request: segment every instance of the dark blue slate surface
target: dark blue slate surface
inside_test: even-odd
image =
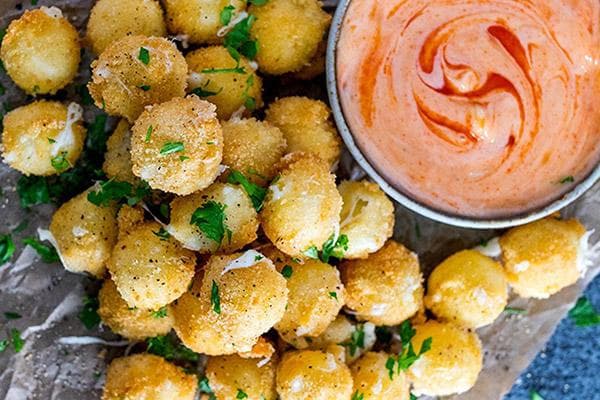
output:
[[[600,326],[582,328],[574,326],[567,317],[561,323],[544,351],[539,354],[534,361],[515,384],[510,393],[506,396],[504,400],[530,400],[529,392],[533,389],[538,391],[545,400],[600,400]],[[600,277],[597,277],[589,286],[585,294],[594,305],[596,309],[600,311]]]

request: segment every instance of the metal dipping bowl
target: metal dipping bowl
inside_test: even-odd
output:
[[[329,35],[326,57],[326,76],[328,95],[337,127],[347,147],[356,161],[367,173],[386,193],[403,206],[418,214],[433,220],[458,227],[481,229],[492,229],[512,227],[534,221],[555,213],[574,202],[596,183],[600,180],[600,164],[595,168],[587,177],[579,182],[567,193],[558,199],[540,208],[516,215],[507,216],[502,218],[486,219],[469,217],[447,213],[428,206],[412,198],[387,182],[380,172],[372,165],[355,142],[354,137],[346,122],[338,94],[336,70],[336,62],[337,46],[346,12],[352,0],[340,0],[334,15]]]

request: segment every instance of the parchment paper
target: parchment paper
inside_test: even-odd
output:
[[[19,328],[25,341],[24,349],[16,355],[10,348],[0,355],[0,397],[9,400],[41,399],[46,400],[91,400],[100,398],[106,364],[112,358],[127,351],[127,343],[104,328],[88,331],[77,318],[86,288],[99,285],[90,278],[66,272],[60,264],[46,264],[40,261],[31,247],[23,249],[20,244],[11,263],[0,267],[0,312],[12,311],[21,314],[23,318],[9,322],[0,316],[0,340],[13,328]],[[503,315],[491,326],[478,330],[485,347],[484,368],[475,387],[470,392],[451,398],[463,400],[500,399],[509,390],[520,373],[543,347],[559,322],[577,299],[585,287],[600,270],[600,262],[596,258],[584,279],[547,300],[533,302],[513,297],[509,305],[529,310],[527,315]],[[433,222],[418,216],[397,205],[395,238],[419,254],[426,273],[441,260],[458,250],[471,247],[498,234],[498,232],[460,229]],[[22,237],[34,236],[38,227],[47,228],[53,206],[37,206],[28,212],[19,208],[15,185],[19,175],[2,164],[0,168],[0,184],[3,194],[0,200],[0,234],[11,231],[24,221],[29,221],[27,228],[13,236],[19,244]],[[600,229],[600,185],[596,185],[582,199],[565,211],[565,215],[579,217],[589,229]],[[40,0],[38,5],[58,5],[78,28],[84,27],[92,0]],[[22,12],[16,5],[30,7],[30,1],[1,0],[0,5],[0,26],[5,27],[9,21]],[[0,98],[2,102],[20,106],[28,100],[5,75],[1,74],[0,81],[6,88],[6,94]],[[340,165],[340,175],[358,178],[364,175],[346,152]],[[72,94],[75,84],[88,82],[89,76],[89,52],[87,52],[81,75],[68,90]],[[97,341],[98,337],[104,344],[75,345],[58,343],[77,341]],[[85,117],[88,122],[92,120],[93,107],[87,107]],[[598,243],[599,235],[594,234],[591,243]]]

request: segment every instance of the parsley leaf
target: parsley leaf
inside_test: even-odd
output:
[[[246,81],[246,85],[244,91],[242,95],[244,99],[244,105],[248,110],[252,111],[256,109],[256,99],[248,94],[248,93],[250,89],[254,84],[254,75],[250,74]]]
[[[237,391],[236,399],[240,400],[247,399],[248,397],[248,396],[243,390],[238,388]]]
[[[224,37],[224,45],[232,57],[239,62],[241,54],[250,59],[254,59],[258,51],[258,44],[256,40],[251,39],[250,30],[257,17],[250,15],[238,22]]]
[[[151,138],[151,135],[153,131],[153,127],[154,126],[150,125],[147,130],[145,138],[145,142],[149,142]]]
[[[165,305],[158,310],[152,312],[152,317],[157,319],[164,318],[167,316],[167,309]]]
[[[11,342],[13,346],[15,353],[19,353],[22,349],[24,345],[24,341],[21,337],[21,332],[17,329],[13,328],[10,332]]]
[[[579,327],[583,327],[594,326],[600,324],[600,315],[589,300],[585,297],[581,297],[577,302],[575,306],[569,311],[568,315],[571,320],[575,325]]]
[[[394,365],[397,365],[396,371],[399,375],[400,371],[405,371],[425,353],[431,349],[432,342],[432,338],[430,337],[424,340],[418,353],[415,352],[412,343],[412,338],[416,335],[416,330],[412,327],[411,322],[407,320],[400,325],[399,331],[402,343],[402,350],[396,357],[392,356],[389,357],[386,363],[386,367],[389,373],[390,379],[393,379],[394,371]]]
[[[342,346],[348,347],[350,355],[353,357],[356,353],[358,349],[363,349],[365,345],[364,341],[365,337],[364,327],[362,324],[358,324],[355,329],[352,333],[349,341],[341,343]]]
[[[201,73],[209,73],[207,74],[216,73],[231,73],[242,74],[246,74],[245,68],[238,65],[239,66],[237,66],[233,68],[210,68],[201,70]]]
[[[343,258],[344,252],[348,250],[348,238],[346,234],[339,235],[335,241],[335,234],[332,234],[330,237],[323,245],[321,256],[321,260],[325,263],[329,263],[330,258],[333,257],[339,259]]]
[[[66,157],[68,153],[64,151],[59,154],[51,159],[51,164],[59,173],[69,168],[70,167],[70,163],[68,159]]]
[[[150,189],[147,183],[143,181],[140,185],[134,188],[130,183],[118,181],[112,179],[99,182],[99,190],[89,192],[86,199],[93,204],[100,207],[109,205],[113,201],[119,201],[126,200],[128,205],[132,206],[140,202],[142,199],[150,194]]]
[[[208,378],[206,376],[200,379],[199,380],[198,385],[200,393],[204,393],[209,395],[209,400],[216,400],[216,395],[215,397],[214,393],[209,384]]]
[[[140,47],[139,51],[138,58],[143,64],[148,65],[150,62],[150,55],[149,50],[143,47]]]
[[[213,279],[212,283],[211,292],[211,305],[215,313],[220,314],[221,310],[219,288],[216,282]]]
[[[7,311],[9,312],[4,312],[4,315],[6,319],[10,320],[14,320],[22,318],[23,317],[19,314],[15,312]]]
[[[530,399],[533,400],[544,400],[544,399],[537,391],[533,390],[531,390],[530,393]]]
[[[558,182],[561,184],[566,184],[575,182],[575,178],[572,176],[567,176],[563,178]]]
[[[98,298],[94,297],[86,296],[83,299],[83,307],[78,316],[79,319],[88,330],[95,328],[101,321],[100,317],[97,312],[99,307],[99,303]]]
[[[192,89],[191,93],[196,95],[199,97],[204,98],[216,95],[220,93],[223,89],[222,87],[216,92],[210,91],[199,87]]]
[[[25,209],[31,206],[41,204],[45,204],[50,202],[50,197],[48,184],[45,178],[41,176],[28,176],[22,175],[17,182],[17,193],[19,194],[21,207]]]
[[[353,394],[351,400],[364,400],[364,394],[360,393],[357,389]]]
[[[265,5],[268,1],[269,0],[249,0],[250,3],[254,5],[259,6]]]
[[[282,270],[281,272],[282,276],[288,279],[292,276],[293,272],[293,268],[289,265],[285,265]]]
[[[225,210],[227,206],[214,201],[208,201],[202,206],[196,209],[192,215],[190,222],[190,224],[195,225],[210,239],[219,244],[221,243],[226,232],[230,240],[232,232],[225,224]]]
[[[160,238],[160,240],[164,241],[169,239],[171,235],[162,227],[156,232],[153,232],[154,235]]]
[[[93,100],[86,85],[82,84],[77,86],[77,92],[78,92],[81,99],[81,104],[84,105],[89,105],[93,104]]]
[[[412,393],[410,393],[410,399],[408,400],[418,400],[418,397]]]
[[[142,85],[138,87],[144,91],[148,91],[152,88],[151,87],[150,85]]]
[[[228,177],[228,182],[234,184],[240,184],[244,189],[250,198],[254,207],[257,212],[261,210],[267,193],[267,189],[261,187],[255,184],[250,181],[240,172],[232,169]]]
[[[516,315],[527,314],[528,312],[527,310],[519,308],[510,307],[506,306],[504,310],[505,313],[511,315]]]
[[[44,244],[40,241],[32,237],[28,237],[23,239],[23,243],[32,247],[36,251],[43,261],[47,263],[51,263],[56,262],[60,260],[58,254],[56,250],[52,245],[48,245]]]
[[[8,346],[9,342],[8,340],[4,339],[5,340],[0,340],[0,353],[4,352]]]
[[[183,142],[166,142],[161,149],[160,152],[161,155],[167,155],[178,152],[183,152],[184,150],[184,146]]]
[[[147,351],[152,354],[158,355],[168,360],[178,360],[192,362],[197,362],[199,358],[198,354],[193,351],[182,344],[178,343],[170,336],[157,336],[152,338],[147,339]]]
[[[8,262],[12,257],[15,251],[15,247],[14,243],[10,234],[6,234],[1,236],[0,237],[0,266]]]
[[[333,291],[332,292],[328,292],[328,294],[329,296],[337,301],[338,300],[337,293]]]
[[[96,116],[93,122],[88,126],[86,140],[86,147],[94,152],[103,156],[106,151],[106,142],[108,138],[108,134],[106,130],[107,115],[103,113]]]
[[[232,18],[235,8],[233,5],[229,5],[225,7],[224,7],[220,14],[220,20],[221,24],[225,26],[229,24]]]

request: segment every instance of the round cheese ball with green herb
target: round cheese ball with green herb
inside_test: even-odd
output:
[[[261,70],[266,73],[276,75],[299,70],[311,61],[312,57],[317,53],[318,47],[330,22],[331,17],[321,7],[321,2],[317,0],[271,0],[262,5],[253,5],[248,9],[248,13],[257,17],[251,29],[251,35],[259,42],[259,51],[257,55],[257,60]]]
[[[127,35],[166,36],[166,28],[162,8],[157,0],[98,0],[92,8],[87,25],[86,37],[95,54],[101,54],[111,43]]]
[[[55,241],[55,246],[66,269],[72,272],[84,272],[100,278],[105,274],[107,261],[117,240],[118,231],[116,218],[117,212],[116,203],[105,206],[97,206],[88,201],[87,196],[91,188],[62,204],[52,216],[49,229]]]
[[[358,319],[370,321],[376,325],[396,325],[411,317],[421,309],[423,302],[422,276],[417,255],[411,252],[398,242],[389,240],[382,248],[365,259],[345,260],[340,265],[342,280],[345,286],[347,295],[346,305],[356,313]]]
[[[221,19],[221,15],[226,7],[232,7],[230,11],[233,18],[243,12],[246,8],[246,0],[165,0],[164,5],[166,9],[168,27],[170,32],[185,37],[188,42],[193,44],[214,43],[221,42],[225,31],[219,32],[223,27],[223,23]]]
[[[318,260],[308,259],[301,262],[294,261],[273,247],[263,249],[265,255],[275,263],[277,269],[286,279],[289,292],[287,307],[282,319],[274,326],[283,340],[292,343],[302,336],[315,337],[323,333],[338,314],[345,302],[345,292],[337,268]]]
[[[231,169],[239,171],[250,181],[259,185],[266,185],[277,175],[277,165],[285,153],[287,145],[282,133],[278,128],[265,121],[260,121],[252,119],[234,119],[222,123],[224,140],[223,163]]]
[[[435,314],[438,319],[448,321],[469,328],[478,328],[492,323],[503,311],[507,304],[508,294],[508,287],[506,277],[502,266],[492,259],[474,250],[465,250],[452,255],[436,267],[430,275],[427,282],[427,295],[424,300],[425,306]]]
[[[109,178],[119,181],[131,183],[133,185],[139,183],[139,179],[132,173],[131,148],[131,126],[125,119],[121,119],[115,129],[106,142],[107,149],[105,153],[105,159],[103,165],[103,170]]]
[[[275,325],[283,317],[288,295],[285,279],[279,274],[270,260],[254,250],[249,250],[243,253],[210,257],[203,269],[199,270],[194,279],[192,287],[173,306],[175,320],[174,329],[184,344],[192,350],[209,355],[225,355],[237,353],[250,352],[261,336]]]
[[[276,387],[281,400],[350,400],[353,392],[353,382],[349,368],[332,354],[327,352],[311,350],[300,350],[285,352],[277,368]]]
[[[196,94],[216,105],[218,118],[227,121],[235,112],[244,108],[247,115],[252,111],[262,106],[262,81],[248,60],[241,56],[239,62],[234,59],[225,47],[219,46],[213,46],[195,50],[186,55],[186,59],[190,73],[188,91]]]
[[[321,101],[302,97],[293,96],[279,99],[270,104],[266,112],[266,120],[281,130],[287,142],[287,153],[302,152],[315,154],[325,161],[332,167],[336,164],[339,159],[341,151],[341,141],[336,129],[330,119],[331,112],[328,106]]]
[[[259,224],[257,214],[250,199],[242,186],[216,182],[206,189],[184,197],[178,197],[171,202],[170,223],[167,228],[168,232],[181,242],[184,247],[202,253],[224,252],[229,253],[240,249],[256,239]]]
[[[77,103],[71,103],[68,107],[59,102],[41,100],[16,108],[5,115],[3,121],[2,148],[2,156],[5,163],[26,175],[40,175],[47,176],[61,173],[69,169],[75,164],[81,153],[83,148],[86,132],[81,122],[82,118],[82,109]]]
[[[187,65],[183,56],[172,42],[165,38],[159,37],[126,36],[110,44],[92,64],[92,78],[88,85],[89,91],[97,107],[101,108],[111,115],[124,117],[130,122],[134,122],[146,106],[165,102],[171,99],[184,96],[187,83]]]
[[[113,332],[133,341],[145,339],[151,337],[168,334],[172,328],[173,318],[170,306],[165,306],[157,310],[148,310],[130,307],[121,296],[118,291],[116,286],[112,280],[108,279],[104,281],[98,296],[99,304],[98,313],[103,323],[109,327]]]
[[[223,138],[220,124],[216,117],[214,105],[192,95],[185,98],[175,98],[167,102],[147,108],[136,121],[132,129],[131,154],[134,174],[147,182],[152,188],[181,195],[186,195],[208,187],[220,173],[220,165],[222,158]]]
[[[463,393],[473,387],[482,368],[482,349],[480,340],[475,332],[465,330],[452,324],[431,321],[415,326],[416,333],[411,342],[416,352],[420,352],[423,344],[427,339],[431,338],[431,349],[422,354],[407,371],[408,376],[413,386],[412,392],[416,395],[439,396],[445,396]]]
[[[307,252],[316,249],[321,249],[323,245],[334,233],[338,229],[342,200],[335,185],[335,176],[329,172],[329,165],[319,158],[311,154],[293,153],[284,157],[278,180],[274,180],[268,190],[264,206],[260,216],[263,229],[266,235],[278,249],[293,257],[305,257]]]
[[[586,257],[589,246],[588,242],[590,234],[578,220],[561,220],[552,216],[541,220],[511,229],[498,240],[502,251],[502,259],[507,275],[508,281],[512,288],[519,296],[527,298],[546,298],[575,283],[586,271]]]
[[[167,361],[163,358],[152,354],[143,353],[114,359],[110,364],[107,370],[106,380],[103,391],[102,400],[121,400],[128,399],[160,400],[165,399],[194,400],[198,384],[196,375],[187,373],[181,368]]]
[[[147,310],[157,310],[179,298],[187,289],[194,275],[196,260],[195,254],[189,250],[183,248],[174,238],[166,237],[162,234],[160,224],[153,222],[146,222],[135,227],[126,235],[118,240],[107,263],[110,274],[122,297],[129,306]]]
[[[17,85],[27,93],[32,95],[41,94],[54,94],[72,81],[76,76],[80,60],[80,46],[78,32],[63,15],[60,9],[56,7],[42,7],[34,10],[26,10],[21,17],[11,22],[2,41],[0,52],[0,56],[7,73]]]
[[[388,239],[392,236],[395,222],[394,205],[377,184],[366,181],[344,181],[337,187],[343,199],[343,205],[341,213],[340,232],[348,237],[348,249],[344,251],[344,259],[364,258],[380,249]]]
[[[401,400],[410,400],[409,382],[404,372],[397,374],[396,371],[391,379],[389,375],[389,370],[385,367],[390,355],[382,352],[367,352],[350,366],[354,384],[354,394],[355,398],[362,398],[372,400],[386,400],[390,399]]]
[[[275,376],[276,356],[265,362],[261,362],[256,359],[250,358],[243,358],[238,355],[228,355],[230,356],[209,357],[206,366],[205,374],[208,380],[210,386],[217,399],[237,399],[242,398],[250,400],[275,400],[277,396],[275,389]]]

